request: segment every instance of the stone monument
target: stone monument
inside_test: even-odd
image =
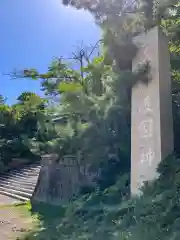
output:
[[[132,89],[131,122],[131,191],[132,195],[137,195],[141,193],[140,188],[143,184],[144,181],[151,181],[158,177],[157,170],[158,164],[170,154],[174,151],[172,107],[171,77],[170,76],[170,60],[168,48],[168,40],[162,31],[159,27],[155,27],[145,33],[134,38],[134,42],[139,48],[138,52],[132,63],[132,70],[135,71],[141,63],[148,61],[150,65],[150,72],[151,80],[146,84],[139,81]]]
[[[90,185],[94,186],[93,178],[96,177],[98,173],[90,173],[88,165],[82,166],[78,166],[75,156],[65,156],[60,161],[58,155],[54,154],[42,155],[41,168],[39,176],[35,190],[31,199],[32,203],[35,202],[43,202],[55,205],[65,204],[71,201],[75,197],[79,194],[80,188],[84,185]]]
[[[57,161],[59,157],[55,154],[50,154],[48,155],[44,155],[42,158],[42,164],[37,184],[34,192],[32,197],[32,201],[40,202],[44,202],[55,205],[59,205],[60,204],[69,202],[72,198],[78,194],[79,188],[79,175],[76,164],[75,165],[73,157],[69,157],[68,159],[62,159],[61,161]]]

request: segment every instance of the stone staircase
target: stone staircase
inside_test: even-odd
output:
[[[35,189],[36,184],[38,179],[39,173],[41,167],[40,162],[39,162],[28,165],[24,166],[19,169],[15,169],[10,171],[6,174],[0,175],[0,193],[1,195],[5,195],[14,199],[22,201],[29,201]]]

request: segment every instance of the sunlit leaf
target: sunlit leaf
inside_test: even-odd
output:
[[[69,82],[71,83],[61,82],[58,87],[58,89],[61,93],[66,92],[77,92],[82,90],[82,85],[79,83]]]

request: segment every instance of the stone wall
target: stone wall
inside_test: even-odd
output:
[[[42,157],[42,166],[40,172],[39,177],[35,191],[33,195],[32,200],[49,203],[56,205],[69,202],[73,197],[78,195],[80,188],[83,183],[93,183],[92,180],[95,174],[89,174],[86,167],[79,167],[76,162],[74,157],[68,156],[59,162],[57,155],[50,155],[46,155]]]

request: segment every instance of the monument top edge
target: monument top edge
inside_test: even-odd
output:
[[[153,34],[154,36],[157,35],[155,36],[161,35],[165,35],[162,30],[160,26],[156,26],[152,28],[145,32],[143,32],[133,38],[133,40],[132,40],[135,45],[138,46],[142,44],[147,41],[148,37]]]

